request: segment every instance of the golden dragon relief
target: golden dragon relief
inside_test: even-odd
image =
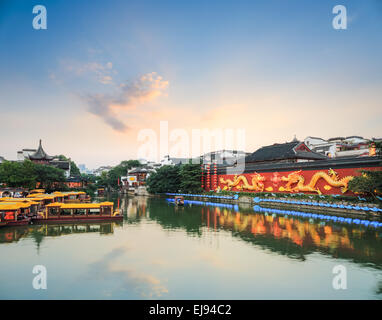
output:
[[[321,171],[314,174],[308,184],[304,184],[306,179],[300,174],[301,170],[290,173],[287,177],[282,176],[281,180],[287,182],[285,186],[281,191],[298,192],[298,191],[307,192],[316,192],[321,195],[320,189],[316,185],[319,179],[323,179],[330,185],[334,187],[340,187],[343,194],[348,190],[348,185],[349,181],[353,179],[353,176],[347,176],[341,179],[338,178],[338,174],[333,170],[329,168],[328,173]],[[295,184],[294,188],[291,186]]]
[[[347,176],[341,179],[338,178],[338,174],[334,170],[330,169],[327,173],[323,171],[317,172],[313,175],[308,184],[305,184],[305,179],[301,174],[301,170],[290,173],[287,177],[281,177],[281,181],[286,182],[285,186],[279,188],[279,191],[296,192],[316,192],[321,195],[320,189],[316,185],[320,179],[324,179],[331,187],[340,187],[343,194],[348,190],[348,182],[353,179],[353,176]],[[220,178],[220,183],[224,184],[223,190],[231,190],[235,188],[239,190],[248,190],[261,192],[264,191],[264,185],[265,177],[255,172],[252,176],[251,183],[250,185],[245,175],[234,176],[233,180]],[[329,190],[330,187],[326,186],[325,190]]]
[[[235,175],[233,180],[228,179],[220,178],[220,183],[227,185],[222,189],[225,190],[230,190],[235,187],[240,190],[247,190],[258,191],[262,192],[264,190],[264,186],[263,181],[265,181],[265,177],[264,177],[259,174],[255,172],[255,174],[251,175],[252,179],[251,178],[252,185],[248,183],[248,181],[246,177],[242,175],[239,176]],[[239,184],[242,183],[242,185]]]

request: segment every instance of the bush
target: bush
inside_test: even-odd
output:
[[[382,193],[382,171],[361,171],[362,175],[353,178],[349,183],[349,189],[354,192],[363,193],[361,194],[369,195],[376,199],[377,193]]]

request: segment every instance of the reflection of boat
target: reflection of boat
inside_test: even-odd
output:
[[[122,220],[123,216],[119,210],[113,211],[113,202],[102,202],[100,203],[52,203],[47,205],[45,211],[36,218],[31,219],[33,223],[48,223],[53,222],[57,223],[66,222],[74,222],[78,221],[83,222],[94,222],[107,221]]]
[[[70,224],[54,223],[44,224],[31,226],[31,225],[26,226],[10,227],[0,229],[0,245],[3,243],[7,243],[16,242],[25,237],[34,238],[38,245],[45,237],[56,237],[75,234],[96,233],[103,235],[110,235],[114,233],[114,228],[122,226],[122,222],[116,221],[103,222],[105,221],[96,223],[91,222],[79,223],[78,222]]]
[[[184,200],[183,196],[176,196],[174,199],[175,204],[179,206],[183,206],[184,204]]]
[[[26,225],[30,222],[31,218],[28,217],[28,215],[31,205],[30,203],[16,202],[0,202],[0,222],[2,226],[11,226]]]
[[[10,227],[4,228],[0,230],[0,244],[5,243],[17,242],[18,241],[22,238],[27,236],[29,231],[29,226],[20,226],[16,227]]]

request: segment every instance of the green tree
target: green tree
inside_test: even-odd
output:
[[[180,191],[180,166],[163,166],[149,176],[146,182],[146,184],[150,193],[157,193],[176,192]]]
[[[14,187],[35,188],[37,180],[37,176],[35,170],[35,164],[29,160],[26,160],[22,162],[5,161],[0,164],[0,182],[4,183],[10,187]]]
[[[184,192],[197,193],[203,191],[201,187],[201,169],[200,165],[196,164],[185,164],[180,167],[180,173],[179,171],[180,178],[181,184],[180,182],[180,187],[183,193]]]
[[[34,164],[35,168],[35,174],[37,178],[37,180],[40,184],[40,188],[41,187],[48,190],[46,191],[53,190],[56,186],[59,187],[63,184],[66,180],[65,174],[63,170],[58,168],[53,167],[48,165],[38,164]]]
[[[361,176],[354,177],[349,183],[349,190],[360,193],[372,196],[375,200],[377,193],[382,193],[382,171],[361,170]],[[375,143],[376,151],[376,156],[382,159],[382,143],[380,142]]]
[[[30,189],[35,188],[38,182],[42,188],[50,190],[56,187],[61,187],[66,180],[64,171],[60,169],[47,165],[33,163],[29,160],[25,160],[22,162],[17,162],[5,161],[0,166],[0,181],[10,187],[22,187]]]
[[[103,171],[100,176],[96,177],[96,183],[98,187],[106,187],[108,184],[108,176],[107,172]]]
[[[92,184],[96,183],[96,179],[97,179],[95,175],[91,174],[81,174],[81,179],[87,184]]]
[[[374,143],[376,150],[376,156],[380,157],[381,159],[382,155],[382,142],[376,142]]]
[[[97,183],[97,177],[91,174],[81,174],[81,178],[85,185],[85,189],[84,191],[88,194],[92,196],[94,196],[96,189],[97,191],[97,186],[96,181]]]
[[[361,171],[362,175],[353,178],[349,183],[349,188],[351,191],[361,193],[372,196],[376,199],[376,193],[382,193],[382,171],[375,171],[365,170]]]

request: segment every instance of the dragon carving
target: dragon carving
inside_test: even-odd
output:
[[[287,182],[284,188],[284,191],[295,192],[301,191],[316,192],[321,195],[321,192],[316,185],[319,179],[323,178],[328,184],[334,187],[341,187],[341,192],[344,193],[348,190],[348,182],[354,178],[351,176],[347,176],[341,179],[339,179],[337,174],[334,170],[330,169],[327,173],[321,171],[314,174],[308,184],[304,184],[306,179],[300,174],[301,170],[290,173],[287,177],[281,177],[282,181],[286,181]],[[291,186],[297,184],[293,187]]]
[[[264,190],[264,186],[263,181],[265,181],[265,177],[264,177],[259,174],[255,172],[252,176],[251,174],[252,180],[251,178],[252,185],[248,183],[248,181],[246,177],[242,175],[239,176],[235,175],[233,180],[228,179],[220,178],[220,183],[227,185],[223,188],[229,190],[233,188],[241,189],[245,190],[258,191],[262,192]],[[242,182],[242,185],[239,184]]]

